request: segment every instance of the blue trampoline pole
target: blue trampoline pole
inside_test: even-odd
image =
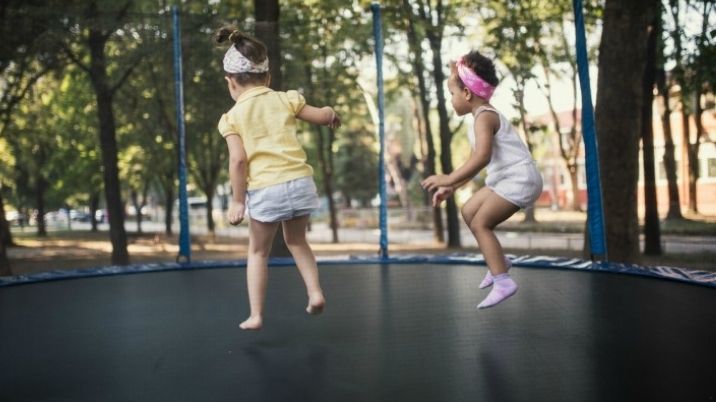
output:
[[[597,135],[594,122],[594,115],[590,85],[589,66],[587,55],[582,0],[573,0],[573,4],[575,19],[576,43],[576,53],[582,100],[582,129],[585,148],[585,155],[588,201],[588,228],[592,260],[607,260],[607,251],[604,224],[604,217],[602,203],[602,196]]]
[[[388,251],[387,201],[387,196],[385,179],[384,156],[385,152],[384,113],[384,97],[383,74],[382,64],[383,50],[383,42],[380,4],[377,2],[371,3],[371,8],[373,15],[373,32],[375,43],[375,50],[377,77],[378,97],[379,135],[380,146],[378,179],[379,183],[380,207],[379,215],[380,235],[380,257],[386,260],[389,256]]]
[[[174,61],[174,77],[176,104],[176,114],[178,134],[179,151],[179,212],[180,220],[179,253],[177,257],[177,261],[191,262],[191,249],[189,223],[188,215],[187,184],[186,153],[186,142],[184,116],[183,80],[182,67],[182,55],[180,31],[180,24],[177,5],[172,7],[173,35]]]

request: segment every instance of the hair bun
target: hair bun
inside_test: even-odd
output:
[[[228,39],[232,42],[236,42],[236,41],[241,35],[240,31],[238,30],[233,30],[229,35]]]
[[[233,26],[226,26],[221,28],[217,31],[215,35],[215,39],[217,43],[222,43],[226,41],[236,44],[238,43],[247,36]]]

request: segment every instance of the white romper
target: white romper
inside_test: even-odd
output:
[[[493,108],[482,105],[476,112],[474,118],[484,111],[491,111],[498,115],[500,123],[499,129],[493,136],[491,159],[487,166],[487,172],[486,185],[501,197],[521,208],[529,207],[537,200],[542,192],[543,184],[542,177],[528,149],[512,125],[505,116]],[[473,151],[475,146],[474,130],[468,130],[468,139]]]

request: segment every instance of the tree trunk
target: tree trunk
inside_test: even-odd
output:
[[[137,192],[135,190],[131,190],[130,195],[135,212],[135,218],[137,229],[137,233],[142,233],[141,222],[142,224],[142,218],[141,209],[142,207],[139,201]]]
[[[4,235],[0,234],[0,276],[7,276],[12,275],[12,272],[7,254],[7,250],[5,242]]]
[[[207,217],[207,227],[209,234],[214,235],[215,233],[215,223],[213,217],[213,201],[215,190],[214,191],[215,186],[211,185],[204,189],[204,192],[207,198],[206,219]]]
[[[396,156],[399,158],[399,155],[393,156],[389,155],[386,159],[386,169],[393,182],[395,190],[400,201],[401,206],[409,211],[410,207],[409,197],[407,189],[407,183],[404,179],[400,170]]]
[[[453,134],[449,126],[449,117],[447,111],[443,85],[446,77],[443,71],[443,65],[441,53],[442,37],[433,32],[428,35],[430,46],[432,51],[433,73],[436,95],[439,122],[441,145],[440,160],[443,174],[448,174],[453,171],[451,151],[451,142]],[[460,233],[460,227],[458,217],[458,209],[453,195],[447,199],[447,217],[448,239],[447,246],[456,248],[461,246]]]
[[[174,202],[174,187],[170,186],[165,189],[165,197],[164,201],[165,209],[165,235],[172,235],[173,212]]]
[[[692,172],[698,168],[698,160],[695,160],[693,149],[690,138],[691,137],[689,119],[690,121],[690,114],[686,109],[686,105],[682,105],[682,160],[687,160],[686,177],[686,187],[688,204],[687,205],[687,211],[690,213],[697,213],[696,199],[695,176]]]
[[[665,146],[663,160],[667,183],[669,199],[669,205],[666,220],[678,220],[683,219],[676,173],[675,148],[671,127],[671,109],[669,101],[669,90],[666,83],[666,76],[662,61],[656,73],[656,78],[657,88],[663,102],[664,109],[661,118],[664,136]]]
[[[599,71],[596,108],[596,131],[599,136],[599,146],[602,182],[605,186],[603,193],[603,204],[607,245],[610,260],[631,263],[638,262],[640,257],[636,191],[638,176],[638,146],[641,129],[641,114],[643,99],[643,79],[646,60],[646,48],[648,28],[654,17],[658,4],[654,2],[635,0],[607,0],[605,4],[603,30],[599,54]]]
[[[426,82],[423,61],[422,42],[418,36],[415,27],[414,15],[408,0],[403,0],[403,7],[408,16],[408,24],[407,31],[409,46],[413,55],[411,63],[418,81],[418,94],[420,101],[420,107],[422,115],[422,122],[421,126],[425,129],[420,130],[420,134],[424,136],[426,144],[426,153],[423,157],[423,167],[424,165],[423,177],[426,178],[436,173],[435,166],[436,153],[429,116],[430,108],[429,93]],[[440,207],[432,207],[433,227],[433,237],[436,242],[442,243],[445,241],[443,224],[441,211]],[[431,205],[431,197],[427,195],[428,205]]]
[[[645,238],[644,255],[662,255],[661,245],[658,207],[656,187],[654,148],[652,119],[653,91],[655,80],[656,48],[656,39],[661,33],[659,27],[661,16],[657,15],[648,36],[646,66],[643,81],[642,127],[641,131],[644,179],[644,206],[645,210],[644,231]]]
[[[254,9],[256,22],[255,31],[256,38],[260,40],[267,46],[271,79],[271,88],[278,90],[282,89],[281,58],[280,45],[279,24],[280,6],[278,0],[254,0]]]
[[[44,196],[46,189],[47,185],[43,179],[39,178],[38,179],[35,196],[36,196],[37,216],[37,233],[38,237],[47,237],[47,231],[45,217],[45,211]]]
[[[164,169],[159,173],[160,177],[159,182],[164,194],[164,208],[165,214],[164,219],[166,236],[172,235],[173,212],[174,202],[174,191],[176,187],[177,161],[178,152],[172,152],[171,164],[163,165]],[[155,69],[151,68],[149,70],[152,75],[155,86],[155,98],[159,111],[159,117],[164,128],[163,133],[163,141],[171,141],[172,147],[176,149],[178,141],[178,130],[167,112],[167,106],[162,96],[163,90],[159,78],[155,73]]]
[[[12,237],[9,228],[9,224],[6,219],[4,209],[4,201],[2,195],[2,189],[0,186],[0,276],[8,276],[12,274],[11,268],[7,254],[7,247],[12,244]]]
[[[520,120],[525,139],[526,144],[531,155],[533,151],[533,145],[531,141],[529,128],[526,117],[527,113],[524,104],[524,89],[526,84],[524,79],[517,79],[517,77],[514,73],[513,75],[518,83],[517,94],[516,98],[517,98]],[[532,205],[524,209],[525,210],[523,222],[528,223],[535,223],[536,221],[534,206]]]
[[[576,164],[568,164],[568,170],[570,178],[571,187],[572,193],[572,201],[571,210],[576,211],[582,211],[581,204],[579,186],[579,178]]]
[[[315,129],[317,137],[319,165],[320,165],[323,178],[323,189],[324,193],[327,197],[330,215],[330,226],[332,233],[332,243],[338,243],[338,227],[336,207],[332,196],[333,192],[332,180],[333,172],[331,161],[326,155],[331,153],[330,148],[326,149],[327,146],[323,138],[323,128],[316,126]]]
[[[582,211],[580,196],[580,192],[578,182],[578,170],[577,157],[579,152],[581,140],[581,134],[577,129],[577,77],[576,66],[572,66],[572,79],[571,79],[573,99],[572,116],[572,125],[569,130],[569,136],[566,146],[558,113],[556,111],[552,99],[551,71],[547,65],[543,64],[545,79],[546,96],[555,131],[558,141],[559,151],[560,155],[566,166],[570,176],[571,189],[572,197],[571,210],[576,211]],[[552,190],[556,196],[557,190],[556,188]],[[553,176],[556,176],[556,168]]]
[[[2,188],[0,185],[0,242],[4,246],[9,247],[14,245],[9,223],[6,219],[4,208],[4,200],[2,196]]]
[[[703,109],[701,105],[701,99],[702,91],[698,82],[694,91],[694,112],[693,116],[696,129],[696,134],[694,142],[688,146],[690,151],[689,160],[689,192],[692,196],[693,205],[692,209],[694,213],[698,213],[698,199],[697,184],[700,176],[699,165],[699,159],[700,139],[706,133],[702,121]]]
[[[537,222],[535,214],[535,209],[534,205],[531,205],[524,209],[524,217],[523,222],[526,223],[535,223]]]
[[[100,196],[99,193],[92,192],[90,196],[89,204],[90,212],[91,232],[98,232],[98,223],[96,217],[96,213],[98,209],[99,205],[99,200]]]
[[[90,75],[96,97],[98,115],[100,128],[99,132],[102,155],[105,196],[107,206],[110,229],[110,236],[112,247],[111,262],[115,265],[129,265],[129,257],[127,247],[127,239],[124,224],[124,214],[120,186],[118,166],[118,148],[116,138],[115,120],[112,108],[113,98],[112,91],[108,84],[105,49],[106,37],[94,28],[91,28],[88,42],[91,56]]]

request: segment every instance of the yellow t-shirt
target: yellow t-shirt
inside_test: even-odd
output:
[[[235,104],[219,121],[218,128],[222,136],[237,135],[241,137],[248,159],[248,190],[254,190],[312,175],[314,170],[306,162],[306,154],[296,136],[296,116],[306,103],[304,97],[294,90],[283,92],[275,91],[263,86],[249,89],[240,95]]]

